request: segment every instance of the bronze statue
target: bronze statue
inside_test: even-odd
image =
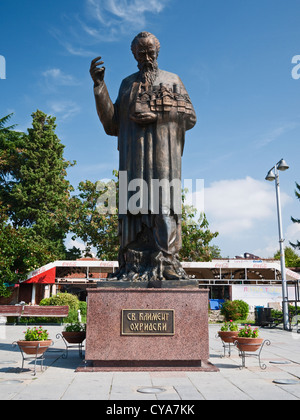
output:
[[[120,237],[119,270],[115,276],[117,280],[144,281],[154,284],[162,280],[188,279],[178,259],[178,253],[181,247],[181,160],[185,139],[185,132],[195,126],[196,118],[194,109],[184,86],[179,77],[175,74],[160,70],[156,61],[161,45],[155,36],[147,32],[142,32],[134,38],[131,47],[134,56],[138,63],[139,71],[123,79],[115,105],[111,100],[104,80],[105,68],[99,56],[91,62],[90,74],[94,82],[94,90],[97,112],[107,135],[118,136],[119,164],[119,176],[125,176],[129,186],[132,180],[139,188],[139,206],[133,210],[129,204],[135,192],[127,187],[121,191],[128,203],[119,203],[119,233]]]

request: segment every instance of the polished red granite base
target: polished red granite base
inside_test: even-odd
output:
[[[102,288],[102,289],[88,289],[87,329],[85,362],[77,370],[84,371],[96,371],[119,370],[123,371],[134,370],[140,371],[145,370],[202,370],[217,371],[215,367],[208,362],[209,354],[208,319],[208,291],[195,288],[187,289],[142,289]],[[140,335],[137,331],[132,335],[122,335],[122,310],[132,310],[145,311],[154,310],[158,311],[163,310],[174,311],[174,334],[165,336],[162,331],[154,335]]]

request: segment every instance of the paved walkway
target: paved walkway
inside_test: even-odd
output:
[[[241,369],[241,360],[236,349],[233,349],[231,357],[222,357],[223,351],[221,340],[215,337],[219,327],[215,325],[210,325],[210,361],[219,368],[219,372],[107,372],[87,373],[75,372],[76,367],[81,363],[77,349],[71,349],[67,359],[61,358],[65,348],[62,339],[56,339],[56,335],[63,329],[59,326],[47,326],[55,345],[46,353],[45,368],[43,373],[38,365],[36,377],[33,373],[33,366],[32,362],[25,361],[25,370],[21,372],[22,357],[17,347],[13,349],[12,342],[21,338],[26,327],[22,326],[8,326],[0,325],[0,400],[72,400],[76,399],[89,400],[104,400],[108,401],[119,400],[154,400],[195,400],[300,400],[300,334],[284,331],[280,329],[261,329],[260,336],[271,341],[271,346],[264,346],[262,353],[262,359],[267,367],[265,371],[259,367],[257,357],[246,358],[246,368]],[[146,387],[150,388],[159,387],[163,388],[164,392],[153,394],[144,394],[137,390]],[[282,385],[272,382],[281,379],[297,380],[296,384]],[[285,361],[289,364],[273,364],[272,361]]]

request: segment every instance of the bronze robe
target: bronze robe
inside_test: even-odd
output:
[[[189,102],[188,114],[178,106],[169,108],[168,112],[163,111],[155,111],[158,120],[152,123],[136,123],[132,118],[137,99],[136,92],[141,83],[141,76],[138,72],[124,79],[120,87],[119,94],[115,104],[110,99],[105,83],[94,88],[97,111],[106,133],[113,136],[118,136],[119,164],[119,171],[127,171],[128,183],[132,180],[139,179],[146,181],[148,188],[147,210],[134,215],[127,212],[122,214],[119,209],[119,222],[120,250],[128,248],[138,249],[137,238],[146,225],[153,234],[155,248],[169,255],[179,252],[181,245],[181,211],[175,211],[174,194],[170,194],[171,198],[169,211],[162,217],[153,214],[154,203],[152,201],[151,180],[167,180],[171,183],[173,179],[181,180],[181,157],[183,152],[185,140],[185,132],[193,127],[196,122],[196,115],[185,88],[179,77],[175,74],[159,70],[153,85],[153,89],[163,86],[176,86],[176,90]],[[132,193],[127,191],[128,201]]]

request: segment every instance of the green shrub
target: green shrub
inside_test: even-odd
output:
[[[40,306],[48,306],[46,305],[55,306],[69,306],[69,308],[77,311],[79,308],[79,300],[77,296],[66,292],[67,293],[58,293],[58,294],[51,297],[42,299],[40,303]]]
[[[221,309],[221,314],[225,316],[226,321],[231,321],[229,320],[235,321],[239,319],[246,319],[248,315],[249,311],[249,305],[245,302],[241,300],[236,300],[232,301],[228,300],[229,301],[224,302]]]
[[[58,294],[51,297],[42,299],[40,303],[40,306],[69,306],[69,312],[68,317],[64,318],[63,322],[71,323],[79,321],[78,320],[78,312],[77,312],[80,306],[79,298],[75,295],[66,292],[64,293],[58,293]],[[61,319],[57,318],[52,318],[52,322],[62,322]],[[57,320],[59,321],[54,321]]]
[[[83,301],[80,301],[79,304],[79,308],[82,316],[86,316],[87,314],[87,302]]]
[[[247,319],[249,312],[249,306],[245,301],[241,300],[237,300],[234,302],[238,302],[239,307],[239,311],[241,314],[241,319],[245,320],[246,319]]]
[[[55,317],[22,317],[18,320],[18,324],[26,324],[24,325],[31,324],[46,324],[51,323],[49,324],[56,323],[60,323],[62,322],[61,318]]]
[[[69,313],[67,318],[64,318],[63,322],[66,323],[74,323],[78,322],[78,311],[73,309],[71,309],[70,308]]]
[[[289,316],[292,321],[292,318],[297,315],[299,316],[300,314],[300,309],[298,306],[297,308],[294,306],[289,304],[288,306]],[[272,309],[271,312],[271,317],[275,318],[279,318],[283,317],[283,312],[279,310]]]

